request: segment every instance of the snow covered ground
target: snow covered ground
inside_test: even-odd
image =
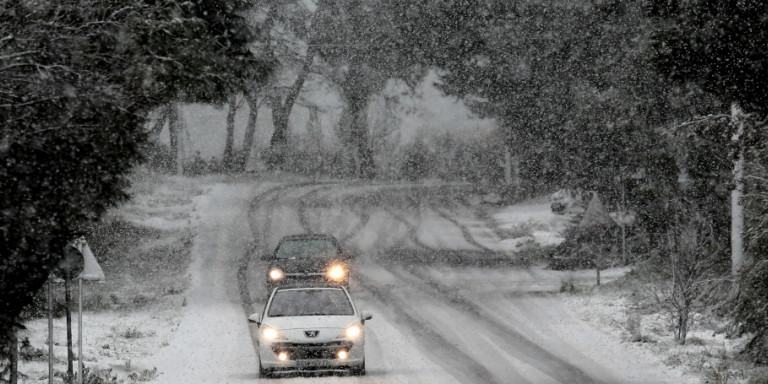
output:
[[[150,357],[169,345],[180,323],[181,313],[186,301],[182,294],[189,282],[186,272],[189,256],[188,241],[200,223],[199,205],[211,191],[210,187],[221,181],[220,176],[194,179],[161,175],[138,168],[132,178],[131,199],[108,213],[102,229],[96,231],[102,238],[89,240],[106,274],[106,281],[101,283],[86,283],[84,293],[86,308],[83,315],[84,340],[83,351],[86,366],[94,370],[111,370],[111,374],[124,380],[152,378],[157,375],[154,362]],[[21,338],[28,337],[31,349],[39,349],[38,357],[29,361],[22,361],[20,367],[25,383],[47,382],[47,348],[48,330],[47,319],[35,319],[24,324],[28,329]],[[54,319],[54,352],[57,380],[61,380],[66,368],[66,322],[62,316]],[[77,342],[77,319],[75,311],[73,315],[73,338]],[[165,265],[161,262],[183,263],[180,265]]]
[[[733,356],[744,347],[750,337],[727,338],[723,332],[716,332],[725,328],[725,324],[712,323],[711,317],[694,314],[686,345],[679,345],[675,342],[672,328],[673,318],[667,313],[654,313],[640,314],[632,309],[633,304],[629,297],[629,293],[619,289],[604,289],[589,293],[581,293],[563,296],[564,304],[573,315],[594,326],[599,327],[613,338],[621,339],[625,348],[637,351],[642,354],[655,356],[666,364],[691,377],[703,376],[702,382],[717,382],[740,383],[746,382],[749,367],[734,361]],[[632,329],[629,319],[630,312],[636,316],[636,329]],[[632,340],[639,337],[642,341]]]
[[[134,201],[122,207],[119,214],[134,223],[169,229],[191,228],[195,233],[190,250],[189,276],[182,293],[137,310],[88,312],[85,317],[87,333],[85,354],[88,367],[110,368],[125,382],[144,381],[162,383],[249,383],[258,381],[258,366],[251,335],[255,328],[245,320],[248,313],[264,306],[263,265],[256,256],[272,249],[281,236],[306,231],[333,233],[358,254],[350,289],[359,307],[375,314],[367,328],[367,377],[288,377],[275,382],[464,383],[688,383],[693,376],[664,365],[658,356],[635,344],[626,343],[610,326],[592,320],[573,307],[574,298],[559,293],[563,280],[590,287],[594,272],[556,272],[537,267],[526,268],[509,264],[484,265],[473,261],[485,258],[514,258],[516,247],[506,247],[504,242],[522,238],[541,244],[550,244],[567,225],[566,219],[551,214],[547,203],[531,202],[484,213],[461,197],[422,191],[413,199],[414,186],[379,186],[268,182],[245,178],[236,180],[179,178],[137,188]],[[43,348],[45,337],[45,320],[30,322],[30,340],[35,347]],[[23,365],[32,382],[45,375],[43,360]],[[615,269],[602,272],[604,283],[621,276],[627,270]],[[62,321],[58,319],[56,341],[61,340]],[[57,358],[65,356],[57,346]]]

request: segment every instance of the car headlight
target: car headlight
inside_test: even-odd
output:
[[[267,326],[266,326],[261,330],[261,334],[265,339],[270,340],[274,340],[278,338],[279,337],[279,333],[277,329]]]
[[[326,272],[326,276],[333,281],[339,281],[343,280],[346,276],[346,270],[344,266],[340,264],[333,264],[329,266]]]
[[[346,337],[351,338],[355,338],[359,337],[362,333],[362,327],[358,324],[354,324],[346,328],[344,333]]]
[[[284,278],[284,273],[282,269],[278,268],[272,268],[269,272],[269,278],[273,281],[278,281]]]

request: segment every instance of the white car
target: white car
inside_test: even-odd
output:
[[[358,311],[345,287],[302,287],[298,288],[274,288],[262,313],[252,314],[248,320],[258,325],[258,345],[259,369],[261,377],[267,377],[276,372],[305,371],[349,372],[356,375],[365,375],[365,322],[371,319],[372,315]]]

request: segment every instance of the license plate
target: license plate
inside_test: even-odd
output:
[[[305,360],[296,360],[296,366],[299,368],[307,368],[326,367],[331,365],[328,361],[320,359],[309,359]]]

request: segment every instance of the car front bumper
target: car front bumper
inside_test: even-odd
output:
[[[364,340],[353,342],[345,340],[339,340],[317,343],[294,343],[286,341],[278,341],[270,343],[260,343],[259,348],[259,355],[262,369],[277,371],[295,371],[300,370],[327,371],[343,370],[361,366],[364,361]],[[348,351],[348,358],[339,360],[336,353],[341,350]],[[285,352],[288,356],[287,360],[280,360],[277,355],[281,352]]]

